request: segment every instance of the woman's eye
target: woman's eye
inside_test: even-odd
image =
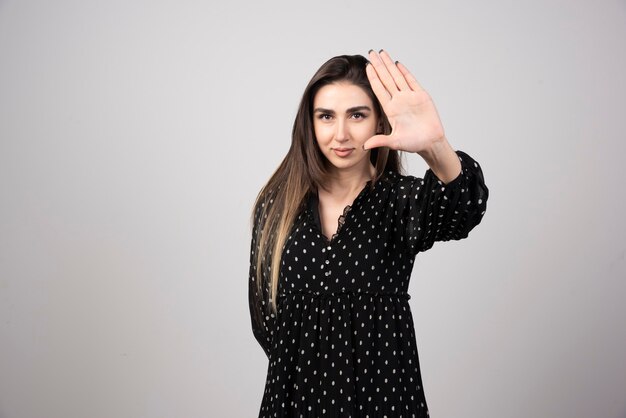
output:
[[[329,120],[331,119],[331,115],[327,114],[320,114],[318,117],[319,119],[324,120]]]
[[[358,119],[362,119],[366,116],[362,113],[355,113],[351,116],[353,116],[353,118]]]

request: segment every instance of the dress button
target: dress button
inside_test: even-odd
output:
[[[330,262],[327,258],[325,261],[325,264],[329,264]]]
[[[331,249],[331,248],[329,245],[326,249],[330,251]]]

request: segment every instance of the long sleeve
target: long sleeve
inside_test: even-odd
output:
[[[474,227],[479,224],[486,210],[486,204],[489,192],[484,182],[483,174],[479,164],[468,155],[461,151],[457,151],[462,169],[458,177],[447,184],[443,184],[429,168],[423,179],[407,175],[403,180],[397,198],[396,206],[397,212],[400,216],[400,222],[404,229],[404,237],[409,253],[413,256],[432,247],[435,241],[459,240],[465,238]]]
[[[256,239],[257,233],[257,229],[260,225],[259,214],[260,212],[258,207],[255,212],[252,234],[250,254],[249,283],[249,292],[248,296],[252,330],[256,339],[263,349],[269,359],[275,323],[275,317],[274,313],[270,311],[268,303],[268,281],[267,275],[263,272],[263,282],[260,290],[257,285],[256,268],[256,254],[258,251],[258,244]]]

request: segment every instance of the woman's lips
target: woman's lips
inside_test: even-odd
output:
[[[348,156],[353,152],[354,148],[343,148],[345,149],[339,148],[334,148],[333,150],[338,157],[344,158]]]

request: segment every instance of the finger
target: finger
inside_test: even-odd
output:
[[[396,65],[399,70],[403,75],[407,82],[410,88],[414,91],[419,91],[424,90],[422,87],[415,78],[409,71],[402,63],[398,62]]]
[[[366,141],[363,146],[365,150],[373,148],[381,147],[385,146],[393,149],[393,143],[389,135],[375,135]]]
[[[390,93],[386,89],[380,80],[378,75],[372,65],[369,62],[366,66],[366,73],[370,82],[373,91],[383,107],[390,101],[391,97]]]
[[[393,61],[387,51],[383,50],[379,55],[393,79],[396,85],[399,90],[408,90],[410,89],[404,76]]]
[[[376,72],[380,80],[391,96],[399,90],[393,78],[381,58],[379,54],[372,50],[370,50],[369,56],[371,64]]]

